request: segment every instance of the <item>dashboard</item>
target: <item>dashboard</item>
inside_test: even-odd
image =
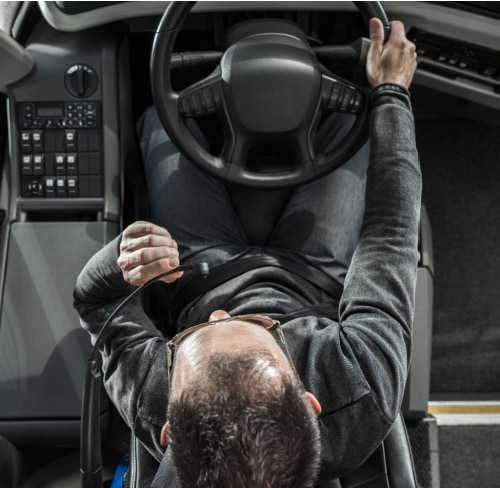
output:
[[[40,31],[36,44],[28,48],[37,59],[37,84],[33,83],[33,76],[15,90],[20,166],[20,199],[53,198],[72,198],[89,199],[87,206],[92,207],[92,199],[98,199],[110,194],[112,182],[106,181],[102,166],[104,157],[109,165],[114,155],[105,152],[103,127],[113,127],[113,120],[102,121],[102,112],[111,117],[117,106],[105,91],[123,82],[125,73],[119,74],[120,64],[117,60],[126,38],[130,49],[131,81],[144,85],[141,90],[148,91],[147,72],[148,49],[159,18],[169,2],[38,2],[48,31],[54,29],[46,43]],[[464,10],[463,2],[384,2],[389,19],[401,19],[408,28],[408,36],[417,46],[420,65],[414,83],[500,110],[500,60],[498,19],[493,16],[491,10]],[[263,17],[283,17],[298,23],[307,35],[312,45],[324,45],[341,42],[349,43],[357,36],[365,35],[364,27],[351,2],[197,2],[184,29],[180,50],[223,49],[224,32],[240,19]],[[121,21],[128,31],[121,34],[122,46],[116,45],[117,36],[105,40],[106,25],[113,32]],[[135,99],[137,112],[150,101],[146,97],[142,100]],[[60,46],[66,46],[65,56],[53,55]],[[95,40],[85,36],[92,28],[96,34]],[[109,63],[104,58],[106,50],[100,46],[109,46]],[[115,70],[108,70],[109,64],[117,63]]]
[[[409,32],[409,36],[419,47],[420,69],[415,81],[438,90],[449,90],[453,93],[480,103],[491,104],[496,108],[500,108],[499,92],[500,80],[500,41],[498,29],[500,18],[500,8],[497,2],[391,2],[381,2],[390,20],[397,19],[403,21]],[[44,17],[54,28],[65,31],[74,31],[122,19],[134,25],[134,20],[160,15],[169,2],[99,2],[104,7],[94,10],[88,10],[90,2],[39,2]],[[329,19],[331,30],[346,28],[342,14],[356,12],[352,2],[341,1],[325,2],[209,2],[197,2],[193,9],[194,14],[235,16],[243,12],[252,12],[298,19],[302,28],[309,17],[311,26],[322,22],[319,18]],[[143,22],[139,24],[143,29],[147,23]]]
[[[17,209],[22,212],[40,211],[60,198],[72,200],[64,207],[91,213],[102,212],[116,219],[121,211],[116,190],[116,177],[109,177],[110,172],[119,175],[123,161],[123,134],[133,134],[133,121],[151,101],[148,76],[149,51],[158,20],[169,2],[47,2],[38,2],[44,22],[38,24],[27,41],[28,52],[36,59],[36,70],[11,90],[16,144],[14,152],[19,160]],[[408,36],[418,46],[419,66],[414,84],[500,110],[500,35],[498,13],[490,6],[471,5],[485,2],[384,2],[389,19],[401,19],[407,28]],[[313,46],[346,43],[366,34],[366,29],[352,2],[197,2],[179,37],[179,51],[224,50],[225,32],[236,22],[251,18],[285,18],[299,24]],[[120,101],[121,96],[132,100],[132,120]]]

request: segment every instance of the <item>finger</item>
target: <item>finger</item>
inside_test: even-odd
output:
[[[161,259],[144,265],[138,266],[130,270],[123,273],[125,281],[135,286],[141,285],[160,275],[176,268],[179,264],[179,259],[173,257],[166,259]],[[169,276],[164,278],[169,278],[168,282],[174,281]],[[173,273],[172,276],[179,275],[183,275],[178,273]]]
[[[152,234],[148,234],[141,236],[132,238],[128,238],[122,239],[120,246],[120,251],[123,253],[130,253],[143,248],[162,247],[166,247],[176,249],[178,248],[176,241],[169,237],[165,236],[160,236]]]
[[[125,229],[122,234],[124,237],[131,238],[139,237],[148,234],[152,234],[162,236],[171,237],[170,233],[164,228],[156,225],[150,222],[144,221],[137,221],[132,224]]]
[[[184,275],[184,272],[180,271],[181,272],[176,272],[168,275],[168,276],[162,278],[158,281],[161,281],[165,283],[171,283],[175,281]]]
[[[378,52],[382,51],[384,40],[384,32],[383,25],[380,19],[374,17],[370,19],[369,26],[370,32],[371,46],[372,50],[378,51]]]
[[[391,41],[402,40],[406,40],[406,33],[404,25],[401,21],[394,21],[390,22],[391,29],[389,39]]]
[[[163,259],[174,258],[178,258],[179,254],[177,249],[169,247],[161,246],[162,247],[142,248],[130,253],[122,253],[119,257],[117,263],[123,271],[128,271],[136,267],[145,265]]]

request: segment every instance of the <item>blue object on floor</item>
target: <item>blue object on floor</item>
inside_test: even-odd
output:
[[[128,455],[124,455],[120,460],[118,465],[115,471],[113,479],[110,488],[123,488],[124,484],[124,476],[127,471],[128,467]]]

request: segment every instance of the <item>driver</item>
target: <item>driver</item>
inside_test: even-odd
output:
[[[249,246],[231,204],[225,186],[184,159],[170,142],[153,110],[148,111],[140,122],[141,144],[146,167],[152,222],[135,222],[90,260],[78,278],[74,294],[76,310],[94,342],[111,311],[137,286],[179,265],[204,261],[214,266],[254,256],[268,255],[316,268],[343,286],[339,302],[303,276],[272,265],[248,270],[196,298],[179,312],[175,340],[162,334],[147,315],[138,299],[114,318],[101,347],[105,389],[123,417],[153,456],[161,463],[153,486],[213,487],[308,487],[318,479],[335,479],[360,465],[387,435],[399,412],[409,366],[417,264],[421,182],[408,89],[416,67],[415,46],[407,40],[403,24],[392,21],[390,39],[384,45],[382,22],[370,20],[371,45],[367,62],[368,79],[373,88],[370,142],[337,171],[294,190],[267,246]],[[350,116],[336,114],[320,129],[319,144],[334,145],[351,123]],[[163,278],[164,302],[173,307],[178,284],[186,279],[179,271]],[[185,332],[186,327],[208,321]]]

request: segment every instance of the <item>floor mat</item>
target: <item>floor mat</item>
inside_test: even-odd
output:
[[[498,488],[500,484],[500,443],[500,425],[475,425],[473,426],[439,426],[440,474],[440,488],[470,488],[474,487],[489,488]]]
[[[462,120],[425,120],[417,122],[417,144],[419,148],[423,175],[423,198],[428,211],[433,231],[435,267],[434,313],[431,393],[500,393],[500,127]]]

